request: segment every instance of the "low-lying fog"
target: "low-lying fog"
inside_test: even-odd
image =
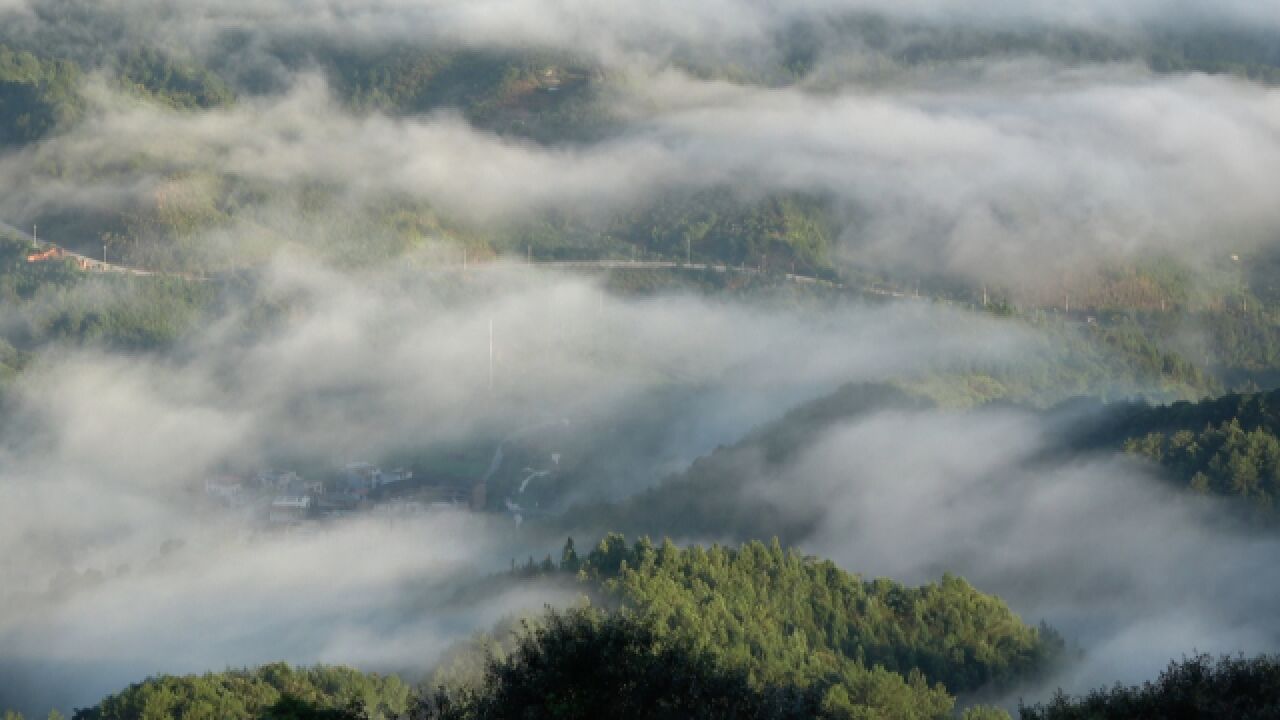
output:
[[[547,419],[584,419],[569,429],[597,454],[626,460],[563,499],[624,497],[798,403],[852,380],[879,380],[944,369],[951,363],[997,366],[1011,362],[1027,334],[1004,324],[921,302],[817,312],[723,302],[689,295],[634,299],[614,298],[589,280],[495,266],[468,280],[427,281],[403,270],[353,278],[283,257],[263,279],[259,298],[287,299],[288,309],[264,331],[249,331],[238,309],[162,358],[69,348],[39,357],[15,391],[0,453],[0,545],[21,550],[0,557],[0,704],[36,711],[45,704],[84,705],[150,673],[206,670],[283,659],[298,662],[347,662],[373,668],[423,670],[449,641],[468,635],[518,607],[538,608],[546,598],[507,596],[461,609],[444,607],[460,579],[503,570],[511,560],[550,549],[523,545],[511,515],[477,516],[460,509],[414,519],[351,519],[291,533],[266,530],[246,513],[208,508],[203,482],[230,473],[244,477],[297,457],[323,468],[471,441],[496,446],[504,436]],[[646,432],[658,449],[649,462],[606,429],[658,392],[683,397],[656,408]],[[493,387],[489,386],[489,325],[493,327]]]

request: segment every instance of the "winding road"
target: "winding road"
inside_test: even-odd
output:
[[[32,243],[34,247],[41,250],[58,249],[61,257],[71,258],[81,269],[99,272],[109,272],[142,276],[168,275],[182,277],[189,279],[199,280],[204,278],[187,273],[154,271],[111,263],[68,250],[59,244],[39,239],[32,234],[0,220],[0,230],[20,237]]]
[[[530,260],[524,264],[550,269],[579,270],[639,270],[656,269],[685,270],[752,275],[764,275],[769,273],[757,267],[670,261],[616,260],[589,260],[573,261],[551,260]],[[201,281],[211,278],[188,273],[147,269],[108,262],[71,251],[56,243],[36,238],[33,234],[0,220],[0,230],[27,240],[40,249],[59,248],[61,256],[73,259],[82,269],[99,272],[110,272],[140,276],[169,276]],[[794,273],[781,273],[781,277],[794,283],[816,285],[835,289],[845,289],[844,284],[813,276]],[[473,262],[442,266],[434,270],[451,272],[481,270],[505,266],[498,263],[477,263]],[[861,287],[861,291],[884,296],[905,297],[906,293],[873,287]]]

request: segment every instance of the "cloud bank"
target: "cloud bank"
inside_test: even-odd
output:
[[[1023,336],[1000,325],[925,305],[810,313],[720,303],[684,296],[626,300],[606,295],[590,280],[492,266],[467,281],[388,269],[352,277],[282,256],[261,281],[260,298],[284,308],[267,328],[247,332],[244,315],[233,310],[165,357],[126,356],[89,349],[53,351],[41,357],[11,396],[0,458],[0,547],[23,549],[0,558],[0,704],[36,712],[92,703],[103,694],[152,673],[200,671],[274,660],[355,663],[367,668],[423,672],[448,644],[510,613],[567,598],[533,588],[461,605],[452,603],[458,588],[533,551],[510,517],[451,511],[410,519],[357,518],[291,534],[266,530],[249,513],[214,509],[202,496],[205,479],[298,462],[315,469],[471,445],[486,451],[525,428],[565,420],[581,445],[620,464],[574,491],[577,497],[599,498],[639,491],[682,457],[684,462],[844,380],[882,379],[947,363],[1003,362],[1017,351]],[[610,431],[629,422],[635,406],[666,396],[645,432],[658,431],[657,451],[643,461]],[[488,323],[494,326],[495,381],[488,389]],[[989,341],[972,347],[975,332]]]
[[[177,189],[235,198],[227,217],[183,240],[230,255],[256,246],[255,261],[311,233],[354,245],[376,230],[337,220],[393,196],[416,199],[481,236],[560,212],[598,222],[666,194],[726,188],[747,199],[792,193],[820,197],[834,209],[843,261],[1034,288],[1100,263],[1168,255],[1196,265],[1276,244],[1280,220],[1272,189],[1280,157],[1280,95],[1274,87],[1224,76],[1153,73],[1139,62],[1071,62],[1014,51],[901,68],[858,42],[817,58],[809,78],[742,80],[785,57],[787,33],[867,11],[931,27],[1084,29],[1123,42],[1163,28],[1280,30],[1280,13],[1269,3],[1160,1],[1063,3],[852,0],[662,2],[617,6],[579,0],[166,2],[0,0],[5,37],[82,57],[86,48],[155,45],[212,66],[270,74],[280,92],[246,92],[229,108],[174,112],[120,91],[103,69],[86,79],[86,118],[37,144],[0,155],[0,219],[20,225],[56,215],[123,216],[170,201]],[[15,394],[0,449],[0,547],[23,549],[0,556],[0,705],[39,706],[56,697],[82,704],[147,672],[207,669],[279,658],[418,668],[451,639],[545,596],[523,593],[462,611],[448,606],[449,591],[469,575],[501,568],[519,542],[509,519],[448,515],[392,526],[360,521],[307,536],[250,533],[239,519],[193,511],[192,494],[204,477],[306,458],[321,466],[469,443],[488,449],[527,426],[569,420],[591,442],[638,423],[633,408],[659,394],[654,446],[617,452],[618,463],[578,491],[589,499],[623,496],[797,403],[844,383],[1010,359],[1027,337],[957,312],[913,306],[806,313],[674,297],[616,300],[591,282],[497,266],[462,280],[411,263],[347,276],[285,252],[262,270],[261,293],[281,310],[265,331],[239,302],[165,358],[67,349],[41,354]],[[858,571],[922,582],[950,569],[1082,642],[1089,656],[1064,682],[1070,688],[1148,677],[1180,651],[1265,649],[1275,644],[1264,569],[1275,542],[1227,535],[1131,465],[1101,460],[1045,467],[1032,460],[1050,440],[1031,417],[993,412],[961,419],[945,414],[886,415],[834,430],[786,472],[786,495],[767,483],[748,487],[791,513],[822,520],[805,547]],[[366,48],[413,42],[456,49],[560,51],[596,68],[598,100],[617,123],[593,141],[540,143],[475,127],[457,108],[398,115],[352,110],[308,57],[321,44]],[[320,219],[299,217],[292,192],[319,185],[334,203]],[[97,245],[101,229],[91,220],[63,243]],[[490,324],[494,329],[494,385],[489,387]]]
[[[1273,247],[1280,234],[1280,212],[1268,193],[1280,150],[1280,93],[1235,80],[1198,76],[1155,79],[1137,71],[1106,78],[1090,72],[1032,80],[1015,72],[1012,81],[895,94],[748,88],[667,73],[643,78],[618,100],[629,119],[625,132],[586,146],[548,147],[482,132],[451,113],[411,119],[351,115],[335,105],[319,78],[312,77],[284,96],[250,101],[230,110],[181,115],[136,103],[107,103],[91,121],[34,149],[0,160],[1,211],[11,219],[67,210],[126,208],[151,202],[173,173],[203,172],[275,188],[321,182],[366,205],[390,194],[424,199],[446,216],[491,229],[551,210],[593,217],[634,207],[665,192],[731,187],[746,197],[798,192],[831,199],[839,209],[842,257],[849,261],[1033,287],[1104,262],[1170,255],[1200,267],[1235,253]],[[78,175],[75,168],[116,168]],[[72,169],[49,177],[48,167]]]

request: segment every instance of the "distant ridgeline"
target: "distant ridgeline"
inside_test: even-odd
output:
[[[780,473],[831,428],[882,412],[982,412],[984,408],[941,410],[928,399],[885,384],[850,384],[829,395],[797,408],[779,420],[764,425],[734,445],[720,448],[696,461],[685,471],[667,478],[650,489],[617,502],[575,506],[550,523],[562,533],[587,525],[600,533],[616,530],[636,535],[650,533],[680,537],[699,536],[743,540],[763,536],[778,536],[787,544],[799,543],[813,534],[820,517],[787,510],[763,494],[742,492],[749,477],[756,482],[785,482]],[[1158,463],[1168,481],[1197,493],[1241,500],[1247,517],[1266,524],[1280,519],[1275,506],[1280,494],[1280,392],[1276,391],[1154,406],[1142,401],[1103,402],[1095,399],[1075,399],[1046,410],[1010,405],[1012,411],[1028,413],[1056,429],[1046,455],[1060,458],[1085,453],[1126,453]]]
[[[548,49],[515,50],[461,46],[443,42],[370,42],[292,31],[267,37],[250,53],[241,51],[245,39],[229,28],[204,54],[183,56],[153,47],[153,39],[110,6],[83,5],[73,8],[40,8],[46,18],[56,17],[63,34],[29,33],[23,24],[0,29],[0,67],[0,128],[14,128],[0,142],[28,142],[77,116],[57,109],[76,106],[82,72],[105,70],[125,88],[175,108],[205,108],[229,105],[240,95],[264,95],[284,91],[280,68],[297,73],[319,68],[338,97],[351,109],[408,115],[455,107],[476,126],[546,142],[596,139],[617,127],[601,92],[611,82],[606,69],[575,53]],[[1228,74],[1263,83],[1280,83],[1280,56],[1274,34],[1260,28],[1197,26],[1116,34],[1062,27],[1028,25],[1001,29],[903,19],[866,12],[850,12],[794,22],[770,40],[779,52],[748,52],[742,57],[715,55],[712,61],[676,50],[671,64],[696,75],[745,84],[775,86],[810,81],[824,86],[846,82],[886,83],[917,68],[992,59],[1040,57],[1077,65],[1137,61],[1155,72]],[[862,58],[849,77],[831,75],[830,68],[848,55]],[[7,104],[2,98],[16,89],[23,100]]]
[[[933,403],[887,384],[848,384],[832,394],[797,407],[782,418],[761,427],[730,447],[722,447],[695,461],[685,472],[667,478],[652,488],[618,502],[572,507],[563,514],[559,529],[566,532],[588,525],[602,534],[614,530],[635,535],[651,533],[679,537],[700,536],[739,539],[776,536],[788,544],[799,542],[813,533],[817,519],[783,512],[772,502],[740,492],[750,473],[768,476],[773,471],[779,470],[838,422],[849,421],[881,411],[908,411],[932,408]]]
[[[105,77],[114,88],[163,107],[190,111],[231,106],[241,99],[286,93],[289,77],[319,70],[338,103],[348,112],[418,116],[448,108],[482,130],[556,146],[597,141],[614,136],[626,125],[614,102],[630,80],[579,53],[561,50],[470,47],[436,41],[369,42],[294,31],[266,37],[250,52],[242,52],[245,38],[229,30],[199,54],[162,49],[110,5],[42,3],[40,13],[65,27],[62,34],[36,34],[0,27],[0,149],[27,145],[73,127],[86,113],[86,77]],[[448,238],[471,249],[473,259],[505,252],[528,252],[542,259],[647,256],[783,269],[821,278],[835,277],[833,247],[838,216],[830,199],[795,192],[758,197],[728,183],[709,189],[677,187],[605,219],[593,208],[536,214],[490,237],[421,198],[384,196],[375,207],[342,216],[355,225],[339,246],[305,232],[301,238],[334,262],[370,262]],[[1261,30],[1207,27],[1141,32],[1129,37],[1065,28],[1027,26],[1000,30],[903,20],[868,12],[793,23],[769,41],[779,52],[751,52],[710,61],[675,51],[670,63],[695,75],[748,85],[811,84],[821,89],[846,83],[891,86],[899,76],[909,82],[919,68],[991,58],[1045,57],[1073,64],[1140,62],[1161,73],[1222,72],[1262,82],[1280,82],[1280,59],[1274,37]],[[54,237],[80,251],[96,250],[98,237],[109,236],[121,262],[155,269],[192,271],[226,269],[267,258],[283,242],[281,228],[268,227],[221,250],[192,238],[224,226],[239,213],[261,220],[253,211],[259,203],[279,203],[323,228],[333,219],[308,215],[329,210],[344,193],[319,183],[253,183],[198,159],[138,158],[129,160],[166,177],[153,202],[112,209],[53,211],[39,221]],[[1104,307],[1155,307],[1197,283],[1142,273],[1104,283],[1093,292]],[[112,166],[67,167],[58,162],[59,181],[102,179]],[[847,77],[831,72],[848,55]],[[966,302],[975,299],[975,287],[962,287]],[[930,294],[953,295],[939,285]]]

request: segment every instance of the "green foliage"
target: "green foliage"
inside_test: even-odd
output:
[[[199,322],[216,298],[216,289],[206,284],[180,278],[103,276],[86,278],[74,287],[43,287],[20,311],[21,322],[14,324],[12,339],[17,346],[36,348],[50,343],[95,344],[129,350],[156,350],[169,348]]]
[[[1239,497],[1250,501],[1259,509],[1271,514],[1280,491],[1280,442],[1274,434],[1261,428],[1246,432],[1236,418],[1216,426],[1207,426],[1198,433],[1188,430],[1181,430],[1170,435],[1155,433],[1127,440],[1124,446],[1126,452],[1147,457],[1168,467],[1196,492]]]
[[[1230,395],[1197,403],[1177,403],[1166,407],[1146,408],[1130,405],[1111,425],[1123,440],[1125,451],[1148,458],[1166,467],[1196,491],[1245,499],[1266,516],[1273,516],[1280,489],[1280,391],[1244,395]]]
[[[0,45],[0,146],[17,146],[40,140],[56,129],[68,127],[83,115],[85,102],[81,94],[82,71],[79,64],[67,58],[46,58]],[[152,48],[140,46],[124,51],[118,58],[98,57],[97,62],[113,64],[121,85],[160,103],[176,108],[207,108],[227,105],[233,101],[234,94],[224,81],[207,69],[192,62],[183,62]]]
[[[776,539],[771,547],[755,541],[736,549],[720,547],[678,549],[668,541],[656,547],[643,538],[629,547],[620,535],[610,534],[588,556],[578,572],[600,583],[606,594],[653,623],[660,633],[692,637],[697,644],[760,683],[809,685],[833,673],[852,672],[852,665],[877,666],[909,678],[913,671],[956,692],[1011,684],[1046,668],[1060,650],[1060,640],[1052,633],[1025,626],[999,599],[978,592],[962,579],[947,574],[941,582],[912,589],[882,578],[866,581],[831,564],[782,550]]]
[[[961,716],[961,720],[1010,720],[1009,714],[1002,709],[988,706],[976,706],[965,710]]]
[[[1156,681],[1128,687],[1117,685],[1113,688],[1096,690],[1081,698],[1071,698],[1059,691],[1049,703],[1020,708],[1020,720],[1130,720],[1136,718],[1194,718],[1198,720],[1261,720],[1280,717],[1280,658],[1265,655],[1250,659],[1242,657],[1222,657],[1216,661],[1207,654],[1171,663]]]
[[[780,84],[811,76],[822,60],[855,52],[863,56],[861,80],[886,82],[913,69],[959,64],[973,61],[1037,56],[1072,65],[1126,62],[1142,63],[1157,73],[1192,73],[1227,74],[1269,84],[1280,83],[1280,57],[1273,33],[1265,29],[1210,24],[1178,27],[1174,23],[1142,32],[1117,33],[1032,23],[994,28],[972,23],[942,23],[897,18],[866,12],[852,12],[836,18],[825,18],[822,27],[804,23],[792,24],[777,40],[780,50],[773,65],[745,73],[727,73],[724,68],[703,67],[705,74]]]
[[[1163,335],[1126,314],[1098,317],[1095,322],[1080,322],[1042,314],[1018,319],[1032,326],[1035,334],[1025,338],[1024,350],[1014,362],[983,369],[1000,383],[1000,397],[1028,402],[1043,406],[1081,395],[1093,395],[1109,399],[1130,397],[1141,394],[1163,399],[1182,399],[1220,392],[1221,385],[1201,367],[1164,342]]]
[[[333,666],[294,668],[281,662],[249,670],[233,670],[196,676],[160,676],[132,685],[119,693],[104,698],[97,706],[76,711],[73,720],[264,720],[382,720],[401,716],[408,710],[411,689],[396,677],[362,673],[349,668]]]
[[[1173,477],[1197,493],[1217,495],[1244,500],[1260,519],[1275,519],[1275,503],[1280,494],[1280,390],[1265,393],[1233,394],[1194,403],[1182,402],[1153,407],[1141,402],[1118,404],[1107,408],[1100,418],[1091,413],[1088,420],[1073,430],[1065,444],[1070,450],[1115,449],[1154,461],[1168,470]],[[1079,411],[1077,403],[1060,409],[1067,414]]]
[[[1010,686],[1047,670],[1062,650],[1062,641],[1051,629],[1027,627],[997,599],[978,592],[961,579],[947,575],[938,583],[912,589],[882,578],[867,582],[827,562],[801,556],[780,546],[753,542],[736,549],[718,546],[678,548],[668,540],[655,546],[646,537],[629,545],[621,535],[609,534],[584,558],[567,541],[557,570],[549,571],[531,559],[512,573],[524,577],[570,575],[616,610],[610,614],[586,613],[570,616],[577,635],[569,655],[592,643],[581,639],[603,624],[641,631],[644,647],[680,648],[680,657],[742,678],[752,693],[772,693],[780,689],[817,705],[804,710],[812,717],[853,718],[932,718],[949,716],[953,701],[948,693]],[[479,644],[490,653],[484,679],[447,690],[439,699],[474,709],[478,697],[491,702],[512,679],[507,675],[556,664],[540,644],[545,626],[521,634],[519,644],[507,650],[488,642]],[[542,684],[579,699],[596,691],[577,690],[578,681],[562,678]],[[602,657],[576,663],[585,669],[610,663]],[[1001,717],[996,710],[976,709],[973,718]],[[484,712],[440,717],[501,717]],[[612,688],[622,679],[591,680]],[[561,619],[552,615],[553,632],[562,632]],[[607,698],[625,690],[603,692]]]
[[[692,256],[693,261],[758,266],[834,279],[831,252],[835,232],[828,208],[818,199],[796,195],[785,195],[753,200],[738,197],[727,188],[694,193],[674,193],[624,213],[612,222],[608,234],[659,257],[681,259]]]
[[[1251,311],[1228,311],[1204,312],[1195,317],[1192,326],[1198,330],[1201,346],[1193,357],[1195,362],[1213,371],[1230,388],[1243,390],[1280,384],[1280,325],[1275,314],[1275,304],[1266,309],[1260,303],[1251,305]]]
[[[120,82],[126,87],[163,104],[178,109],[204,109],[230,105],[235,99],[234,93],[222,79],[209,70],[193,62],[178,60],[168,54],[149,47],[136,47],[125,51],[117,62],[117,71]]]
[[[279,663],[250,670],[150,678],[75,713],[75,720],[378,720],[408,716],[417,720],[478,720],[488,718],[829,718],[833,720],[938,720],[951,717],[953,700],[940,677],[963,689],[1024,679],[1052,657],[1053,638],[1023,625],[997,599],[978,593],[961,579],[947,576],[939,584],[910,589],[884,579],[866,582],[830,564],[755,542],[738,549],[656,546],[644,539],[630,545],[619,535],[609,535],[585,558],[567,541],[559,562],[529,560],[522,573],[551,577],[567,575],[593,586],[617,608],[609,611],[583,607],[522,622],[505,643],[480,635],[447,662],[434,694],[416,697],[400,680],[338,667],[295,668]],[[987,709],[973,709],[964,716],[976,720],[1002,717]]]
[[[147,277],[91,274],[77,269],[70,260],[50,260],[31,264],[25,260],[32,248],[25,240],[0,237],[0,298],[10,316],[0,334],[0,380],[25,364],[29,353],[53,343],[96,344],[127,350],[156,350],[170,347],[206,317],[220,299],[217,285],[178,277]]]
[[[684,639],[660,636],[649,624],[629,613],[607,613],[587,607],[561,613],[553,612],[524,628],[513,651],[505,658],[489,658],[479,687],[453,690],[441,688],[434,696],[419,703],[412,717],[416,720],[483,720],[503,718],[615,719],[648,718],[716,719],[723,718],[820,718],[817,693],[805,693],[795,688],[758,687],[742,672],[722,666],[712,655]]]
[[[1214,387],[1213,383],[1200,368],[1178,353],[1163,347],[1141,328],[1131,323],[1112,321],[1093,327],[1093,341],[1102,345],[1124,360],[1134,378],[1158,378],[1166,384],[1199,389]]]
[[[930,687],[918,672],[907,678],[884,669],[848,664],[804,685],[761,683],[688,635],[662,631],[647,618],[629,611],[606,612],[586,607],[562,613],[552,612],[523,627],[510,653],[503,657],[489,656],[481,683],[468,688],[442,688],[422,701],[411,716],[417,720],[478,720],[492,718],[668,718],[758,718],[763,719],[812,718],[882,720],[948,718],[953,701],[940,686]]]
[[[83,106],[79,93],[80,71],[73,62],[62,60],[43,60],[27,52],[16,52],[0,45],[0,147],[25,144],[41,139],[57,128],[68,125],[80,116]]]
[[[1280,53],[1274,35],[1263,29],[1238,27],[1210,28],[1155,33],[1143,51],[1143,57],[1155,72],[1170,73],[1200,72],[1214,74],[1227,74],[1269,84],[1280,84]]]
[[[355,110],[416,114],[447,108],[459,111],[470,122],[485,129],[552,142],[598,138],[610,121],[598,98],[597,86],[604,80],[598,69],[577,59],[556,53],[531,51],[503,51],[399,44],[379,48],[318,47],[311,54],[321,62],[336,93]]]

